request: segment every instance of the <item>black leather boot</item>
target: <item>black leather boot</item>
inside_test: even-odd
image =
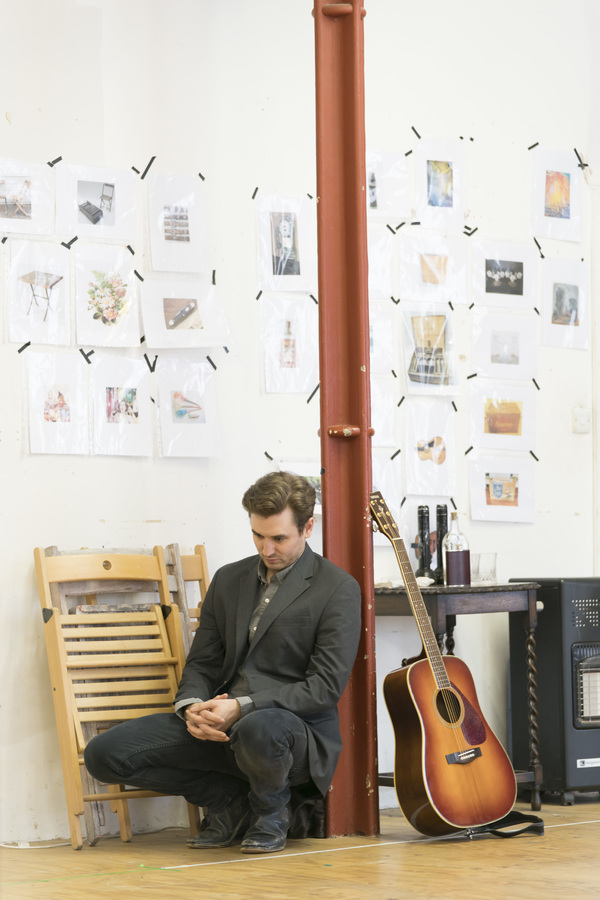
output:
[[[187,839],[188,846],[193,849],[201,849],[222,848],[230,846],[238,837],[243,835],[250,823],[251,811],[246,794],[234,798],[227,806],[217,811],[208,810],[208,827],[196,835]]]
[[[284,806],[270,813],[259,815],[253,819],[251,826],[247,830],[241,845],[242,852],[252,854],[273,852],[281,850],[286,846],[286,839],[291,817],[289,806]]]

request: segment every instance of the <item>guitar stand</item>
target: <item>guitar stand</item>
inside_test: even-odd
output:
[[[540,836],[544,836],[544,822],[540,817],[513,810],[500,820],[489,824],[466,829],[465,834],[471,840],[480,835],[485,834],[491,834],[498,837],[505,838],[511,838],[526,833],[531,833]],[[500,830],[515,825],[524,825],[517,830],[506,831]]]

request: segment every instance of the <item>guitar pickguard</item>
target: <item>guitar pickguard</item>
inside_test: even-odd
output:
[[[461,727],[463,734],[470,745],[478,745],[484,743],[487,737],[485,725],[470,702],[464,694],[463,694],[453,682],[452,687],[461,698],[464,709],[464,718]]]

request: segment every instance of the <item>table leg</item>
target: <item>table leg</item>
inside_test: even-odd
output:
[[[537,662],[535,632],[535,626],[530,624],[527,630],[526,647],[527,681],[528,713],[529,729],[530,766],[534,777],[531,798],[531,809],[536,810],[541,810],[541,799],[540,788],[543,777],[542,768],[539,756],[537,674]]]
[[[32,297],[27,311],[27,315],[29,315],[32,306],[35,300],[37,307],[37,300],[35,292],[34,285],[30,284],[30,288],[32,293]]]

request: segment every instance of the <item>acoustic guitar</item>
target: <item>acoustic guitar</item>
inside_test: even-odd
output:
[[[516,781],[512,765],[504,749],[486,722],[481,711],[470,671],[463,661],[453,656],[442,656],[406,550],[395,523],[380,492],[370,494],[371,513],[379,528],[392,543],[423,643],[422,657],[390,673],[384,679],[384,699],[394,727],[395,743],[394,783],[399,804],[406,818],[416,830],[427,836],[441,836],[497,822],[510,812],[516,799]]]

